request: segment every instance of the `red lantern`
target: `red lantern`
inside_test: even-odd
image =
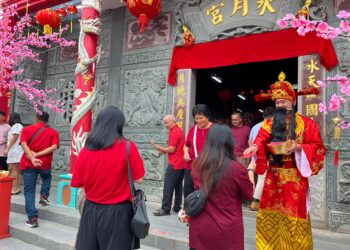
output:
[[[69,14],[74,15],[78,13],[78,10],[76,6],[74,5],[69,5],[68,7],[67,5],[67,9],[66,7],[68,13],[71,13]],[[73,25],[72,16],[70,19],[70,31],[72,34],[73,29]]]
[[[143,33],[145,29],[148,25],[149,23],[149,19],[151,19],[157,16],[161,13],[162,5],[162,1],[160,0],[126,0],[126,5],[131,14],[139,18],[138,24],[140,28],[141,33]]]
[[[78,9],[77,8],[75,5],[71,5],[67,6],[67,12],[71,14],[72,15],[74,15],[78,13]]]
[[[46,9],[45,9],[38,11],[35,17],[36,21],[41,25],[44,26],[44,30],[43,33],[46,34],[52,34],[52,29],[54,28],[58,28],[61,20],[60,19],[59,15],[56,12],[49,8],[48,8]]]
[[[67,15],[67,11],[63,8],[60,8],[56,10],[57,15],[61,18],[66,16]],[[61,21],[60,23],[60,27],[59,28],[60,34],[61,36],[62,25]]]
[[[60,8],[56,10],[56,14],[57,13],[60,18],[61,16],[61,18],[66,16],[67,14],[67,12],[64,8]]]

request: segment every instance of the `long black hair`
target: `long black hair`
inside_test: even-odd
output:
[[[117,107],[109,106],[102,110],[98,116],[90,133],[85,143],[85,147],[90,150],[96,150],[105,149],[113,145],[117,139],[122,140],[123,136],[122,133],[125,121],[125,117],[122,111],[120,111]]]
[[[230,166],[230,162],[234,160],[234,156],[233,152],[234,148],[234,138],[230,128],[226,125],[220,124],[214,124],[210,129],[206,138],[205,144],[198,158],[195,160],[193,168],[195,175],[198,179],[202,189],[208,192],[215,189],[221,177]]]
[[[22,122],[19,114],[15,112],[14,112],[10,114],[9,121],[9,125],[12,126],[17,123],[22,124]]]
[[[288,139],[294,140],[296,139],[296,135],[295,131],[296,127],[296,115],[294,109],[290,110],[287,110],[283,108],[277,108],[274,113],[273,118],[273,123],[270,137],[270,141],[273,142],[283,142],[287,140]],[[282,159],[284,155],[272,155],[273,159],[273,163],[271,164],[277,164],[281,166],[283,165]],[[288,118],[290,123],[289,129],[287,132],[287,122]]]

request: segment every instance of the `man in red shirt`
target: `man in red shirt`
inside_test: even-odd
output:
[[[154,141],[150,142],[157,150],[165,154],[166,152],[168,155],[168,164],[165,175],[163,192],[162,207],[154,212],[154,216],[159,216],[170,215],[170,213],[172,202],[174,190],[175,190],[175,200],[173,210],[177,213],[181,210],[182,196],[182,183],[184,174],[185,162],[183,157],[184,153],[183,148],[184,148],[185,136],[181,128],[177,125],[175,117],[172,115],[166,115],[163,120],[164,126],[169,130],[169,134],[168,147],[163,147],[159,145],[154,143]]]
[[[243,153],[246,148],[249,147],[248,140],[249,142],[250,129],[251,131],[250,127],[243,125],[242,120],[242,116],[240,112],[233,112],[231,115],[231,119],[232,127],[231,129],[235,140],[234,149],[234,155],[236,158],[238,162],[239,162],[246,167],[247,167],[250,161],[250,159],[244,158],[242,158]]]
[[[48,126],[49,114],[43,111],[41,115],[38,114],[36,118],[36,124],[23,128],[20,140],[21,145],[24,151],[23,155],[20,162],[20,169],[23,176],[24,189],[25,203],[25,207],[28,218],[26,224],[30,227],[38,227],[38,212],[35,206],[35,194],[37,177],[39,173],[42,179],[42,184],[40,194],[41,194],[39,204],[46,206],[50,204],[48,200],[51,183],[51,168],[53,155],[53,151],[59,147],[59,136],[57,131]]]

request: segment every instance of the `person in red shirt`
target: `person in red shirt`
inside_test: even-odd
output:
[[[128,169],[127,158],[129,161],[133,180],[137,183],[142,183],[145,173],[144,165],[136,145],[131,141],[128,155],[126,149],[126,141],[122,133],[125,121],[125,116],[118,108],[110,106],[104,109],[100,112],[83,148],[77,158],[74,169],[71,186],[84,189],[86,197],[77,236],[76,245],[76,250],[115,249],[123,249],[127,250],[132,249],[132,243],[135,249],[139,248],[139,239],[135,239],[131,231],[131,222],[133,215],[132,198],[128,176]]]
[[[42,184],[40,194],[40,199],[39,203],[43,206],[49,205],[48,196],[49,198],[52,177],[51,172],[53,153],[59,146],[59,133],[48,125],[49,115],[47,112],[42,112],[42,114],[38,114],[36,118],[36,124],[23,128],[20,139],[20,143],[24,151],[24,153],[20,161],[20,169],[23,176],[24,189],[25,203],[25,207],[28,218],[26,225],[30,227],[38,227],[38,212],[35,206],[35,195],[37,176],[40,175],[42,179]]]
[[[184,155],[183,148],[184,148],[185,136],[181,128],[176,124],[176,118],[172,115],[166,115],[163,120],[164,126],[169,130],[169,134],[168,147],[163,147],[151,141],[150,142],[158,151],[168,154],[168,164],[165,175],[163,192],[162,207],[152,213],[156,216],[170,215],[170,213],[173,197],[174,189],[175,191],[175,200],[173,210],[177,213],[181,210],[182,196],[182,182],[183,180],[185,163],[183,155]]]
[[[248,167],[250,160],[249,158],[243,158],[242,156],[245,149],[249,147],[248,140],[249,142],[249,137],[251,128],[245,125],[243,125],[241,112],[236,112],[236,111],[231,114],[231,120],[232,126],[231,130],[235,140],[234,154],[238,162],[239,162],[246,167]]]
[[[207,197],[205,205],[202,211],[195,217],[189,219],[189,245],[191,250],[226,250],[231,249],[240,250],[244,250],[244,230],[242,212],[242,200],[248,200],[252,199],[253,193],[253,184],[249,179],[247,169],[234,159],[233,151],[234,147],[234,139],[229,127],[221,124],[216,124],[209,130],[203,150],[192,166],[192,173],[196,189],[200,189],[207,192]]]
[[[199,156],[205,143],[208,132],[213,124],[210,120],[210,114],[209,110],[206,105],[202,104],[198,104],[193,108],[192,112],[196,125],[190,128],[185,142],[184,151],[184,158],[186,162],[186,167],[184,175],[184,196],[185,198],[194,191],[194,186],[192,177],[191,172],[191,165],[193,160]]]

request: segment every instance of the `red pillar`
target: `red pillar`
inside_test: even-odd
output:
[[[85,142],[88,133],[91,129],[92,125],[92,111],[91,109],[95,99],[95,83],[98,46],[99,22],[101,7],[101,2],[98,0],[90,1],[92,0],[82,0],[82,21],[79,42],[79,54],[78,63],[76,71],[76,82],[73,118],[71,124],[72,139],[70,161],[70,173],[73,173],[76,158],[82,147]],[[96,19],[98,21],[92,26],[84,26],[84,20]]]

